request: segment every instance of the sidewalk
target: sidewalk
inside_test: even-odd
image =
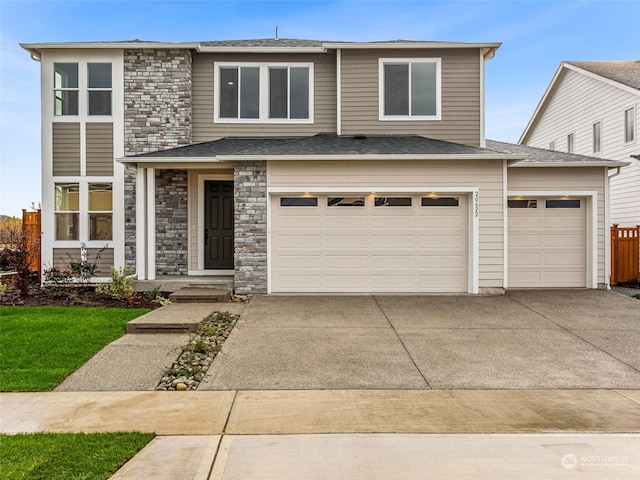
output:
[[[508,479],[541,461],[540,472],[563,472],[559,461],[566,454],[589,456],[618,456],[619,464],[594,466],[584,478],[633,478],[640,474],[640,391],[584,390],[328,390],[316,391],[123,392],[0,393],[1,433],[51,431],[55,432],[152,431],[159,435],[112,478],[119,479],[155,478],[206,479],[381,478],[369,469],[381,468],[382,478],[421,478],[426,468],[443,468],[439,459],[451,458],[450,468],[461,469],[450,478],[483,478],[477,474],[487,468]],[[465,471],[474,473],[472,477],[462,476]],[[397,470],[404,464],[409,470]],[[333,475],[338,471],[352,474]]]

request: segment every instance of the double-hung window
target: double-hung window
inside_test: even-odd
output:
[[[313,119],[313,65],[309,63],[274,64],[250,63],[240,64],[216,63],[215,70],[214,121],[218,123],[251,122],[294,123],[311,123]]]
[[[632,107],[624,111],[624,139],[625,143],[635,142],[635,108]]]
[[[441,60],[437,58],[419,59],[400,59],[380,58],[379,63],[379,120],[439,120],[441,116]]]
[[[78,63],[54,63],[54,115],[58,116],[69,115],[78,115],[79,109],[79,86]]]

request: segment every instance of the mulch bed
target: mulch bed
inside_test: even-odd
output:
[[[41,306],[76,306],[93,307],[116,308],[139,308],[156,309],[161,307],[162,305],[153,301],[143,293],[135,293],[131,301],[111,297],[107,295],[97,294],[93,287],[88,287],[72,287],[62,288],[57,291],[53,291],[49,289],[35,287],[31,289],[27,295],[20,295],[15,292],[7,292],[4,296],[0,297],[0,305]]]

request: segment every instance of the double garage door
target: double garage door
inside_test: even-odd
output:
[[[467,195],[387,194],[332,194],[299,196],[283,195],[271,197],[271,292],[467,292],[469,288],[469,207]]]
[[[587,240],[586,201],[582,199],[551,199],[547,198],[529,199],[515,199],[508,200],[508,246],[509,288],[585,287],[587,276]]]

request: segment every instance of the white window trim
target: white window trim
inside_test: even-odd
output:
[[[378,58],[378,89],[379,97],[378,101],[379,111],[379,121],[437,121],[441,120],[442,101],[442,91],[441,93],[442,79],[441,58]],[[412,63],[436,63],[436,115],[384,115],[384,66],[387,64],[409,64]],[[409,82],[409,89],[411,88]]]
[[[225,124],[314,124],[314,66],[313,62],[214,62],[214,123]],[[269,67],[305,67],[309,68],[309,119],[269,119]],[[259,67],[259,118],[255,119],[237,118],[221,118],[219,115],[219,69],[226,67]]]
[[[623,110],[623,144],[626,146],[635,144],[637,140],[638,134],[638,127],[637,110],[636,105],[632,105],[632,106]],[[626,118],[626,112],[630,110],[632,111],[633,127],[633,134],[634,138],[628,141],[626,138],[626,131],[627,127]]]

